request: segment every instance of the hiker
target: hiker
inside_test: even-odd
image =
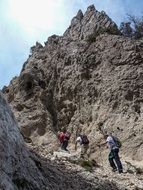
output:
[[[110,152],[108,156],[108,158],[111,168],[112,166],[112,171],[114,172],[118,170],[119,173],[123,173],[123,169],[122,164],[119,157],[118,152],[119,154],[119,149],[120,147],[118,142],[117,144],[117,137],[114,137],[110,132],[109,136],[107,133],[104,137],[106,138],[107,147],[109,148]]]
[[[89,141],[86,135],[84,133],[83,135],[79,134],[78,136],[77,134],[77,137],[75,145],[75,150],[77,150],[77,144],[78,142],[81,146],[81,151],[80,158],[83,158],[84,159],[86,155],[88,157],[87,153],[89,146]]]
[[[58,132],[58,138],[60,142],[61,146],[61,149],[65,151],[68,151],[67,148],[70,137],[70,133],[67,132],[66,129],[62,129],[61,132]]]

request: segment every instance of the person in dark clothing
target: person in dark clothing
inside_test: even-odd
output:
[[[61,150],[68,151],[67,148],[70,137],[70,135],[65,129],[60,132],[58,132],[58,138],[60,142],[61,146]]]
[[[116,172],[118,168],[118,172],[120,173],[123,173],[123,167],[119,157],[119,147],[117,147],[116,143],[112,135],[111,134],[106,136],[107,137],[106,141],[107,145],[110,150],[110,152],[108,158],[111,168],[112,166],[112,171]]]
[[[65,132],[64,135],[64,137],[61,147],[62,150],[68,151],[67,147],[69,142],[70,136],[71,135],[67,132]]]

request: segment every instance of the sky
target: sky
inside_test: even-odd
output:
[[[0,0],[0,90],[4,85],[8,85],[10,81],[13,77],[18,76],[22,68],[22,66],[27,59],[30,53],[30,49],[38,40],[42,45],[46,41],[48,37],[54,34],[62,35],[67,28],[70,24],[71,19],[75,16],[80,8],[84,13],[89,5],[94,4],[96,9],[99,11],[104,10],[118,25],[125,20],[127,14],[139,15],[143,14],[143,0]]]

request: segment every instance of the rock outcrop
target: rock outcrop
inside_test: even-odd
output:
[[[23,135],[31,138],[34,144],[46,146],[49,151],[57,147],[56,133],[61,127],[65,127],[73,134],[71,144],[74,142],[75,134],[80,131],[85,131],[90,137],[91,156],[94,156],[95,149],[97,149],[96,145],[103,141],[103,135],[104,131],[109,131],[113,132],[120,137],[123,143],[122,153],[125,157],[129,157],[134,160],[141,161],[143,156],[143,143],[142,139],[143,133],[142,121],[143,109],[143,83],[142,79],[143,71],[143,40],[137,41],[121,36],[115,23],[103,12],[98,12],[94,6],[89,6],[84,15],[81,11],[72,19],[71,24],[64,34],[61,36],[54,35],[48,38],[44,46],[38,43],[31,49],[31,54],[25,63],[21,72],[20,76],[15,78],[11,81],[9,86],[4,88],[3,91],[13,111],[18,122]],[[98,151],[95,155],[98,156]]]
[[[100,28],[107,29],[114,29],[115,33],[118,34],[119,34],[119,31],[116,25],[108,16],[104,11],[99,12],[95,9],[94,5],[92,5],[88,7],[87,10],[83,16],[83,14],[81,10],[79,10],[76,16],[72,19],[71,24],[67,30],[65,32],[63,36],[66,38],[69,38],[73,40],[79,40],[77,41],[88,38],[91,35],[95,32],[99,30]]]
[[[44,186],[44,178],[43,178],[41,173],[36,166],[34,162],[30,157],[30,153],[27,151],[17,126],[17,124],[11,111],[6,102],[2,96],[1,92],[0,94],[0,146],[0,158],[1,162],[0,167],[1,174],[0,175],[0,189],[5,190],[35,189],[39,189]]]

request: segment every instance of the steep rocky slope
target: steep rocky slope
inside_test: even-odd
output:
[[[106,180],[102,180],[97,177],[91,180],[86,177],[86,179],[78,173],[73,172],[66,170],[66,168],[61,165],[55,163],[52,163],[46,159],[42,158],[38,154],[36,155],[33,151],[29,151],[25,145],[22,137],[18,129],[14,116],[11,111],[9,107],[3,97],[1,93],[0,94],[0,153],[0,189],[3,190],[51,190],[70,189],[68,190],[79,189],[77,190],[91,189],[96,190],[97,188],[101,190],[104,189],[111,190],[118,189],[115,185],[111,183]]]
[[[71,144],[74,142],[75,134],[80,131],[84,131],[89,135],[90,139],[91,156],[99,157],[99,152],[96,145],[103,141],[103,135],[104,131],[111,131],[120,137],[123,143],[122,153],[123,157],[128,157],[137,161],[142,161],[143,153],[143,139],[142,141],[143,132],[142,122],[143,110],[143,40],[137,41],[121,36],[115,23],[103,12],[98,12],[94,6],[89,6],[84,15],[81,11],[72,19],[71,24],[64,34],[61,36],[54,35],[49,38],[43,47],[39,42],[31,49],[31,54],[23,66],[20,76],[13,79],[8,87],[2,89],[18,121],[22,134],[27,137],[31,138],[34,144],[40,145],[44,145],[49,151],[57,147],[56,133],[61,127],[65,127],[72,132]],[[101,28],[105,31],[101,33]],[[94,154],[96,149],[96,155]]]
[[[44,178],[43,178],[41,173],[36,166],[33,160],[29,157],[30,155],[23,144],[23,141],[18,129],[17,126],[14,116],[10,110],[6,102],[2,96],[1,92],[0,95],[0,146],[0,158],[1,162],[0,167],[0,189],[3,190],[9,190],[30,189],[37,189],[37,190],[44,186],[45,182]]]

